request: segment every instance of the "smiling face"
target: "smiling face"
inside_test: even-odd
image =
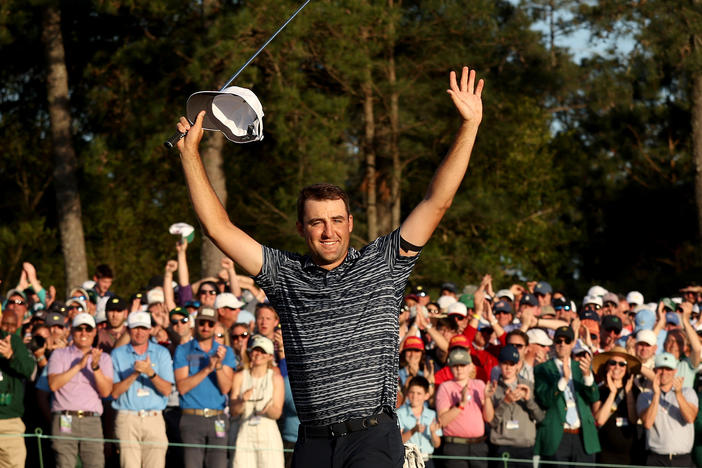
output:
[[[91,348],[96,332],[95,328],[85,324],[83,324],[72,329],[73,340],[74,344],[79,350],[84,351]]]
[[[297,223],[297,231],[305,240],[313,260],[316,264],[325,269],[330,270],[341,264],[346,256],[348,251],[350,240],[350,234],[353,228],[353,217],[347,212],[345,203],[342,199],[326,200],[307,199],[304,205],[304,213],[302,221]]]

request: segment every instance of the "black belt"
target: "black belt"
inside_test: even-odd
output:
[[[475,438],[468,438],[449,436],[444,436],[444,440],[446,443],[461,444],[468,445],[482,442],[486,440],[486,436],[483,436]]]
[[[305,436],[311,438],[331,438],[344,436],[350,433],[368,429],[368,428],[376,426],[383,422],[395,421],[395,415],[392,416],[386,412],[382,412],[377,414],[363,418],[354,418],[324,426],[317,426],[301,425],[302,431]]]

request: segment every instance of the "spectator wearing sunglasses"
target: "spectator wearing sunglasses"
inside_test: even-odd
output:
[[[191,317],[187,310],[183,307],[177,307],[169,312],[169,318],[170,324],[169,331],[169,335],[173,337],[172,342],[173,340],[174,345],[172,348],[172,354],[174,353],[177,346],[189,342],[193,337],[193,330]]]
[[[600,327],[600,338],[599,342],[600,352],[604,352],[611,351],[617,344],[622,332],[623,326],[621,319],[616,315],[603,315]]]
[[[505,346],[512,346],[519,354],[516,371],[518,377],[533,384],[534,380],[533,366],[526,362],[525,359],[529,344],[529,336],[521,330],[513,330],[507,334],[505,340]],[[490,381],[497,381],[501,375],[501,366],[498,365],[492,368],[490,377]],[[504,347],[499,350],[501,351]]]
[[[195,327],[195,339],[177,347],[174,358],[174,372],[176,384],[180,397],[181,416],[180,425],[180,432],[184,443],[189,444],[207,445],[213,448],[189,447],[184,448],[186,468],[201,468],[204,462],[207,467],[225,467],[227,452],[211,446],[225,446],[227,442],[227,435],[229,420],[224,411],[231,386],[236,362],[231,349],[214,341],[215,326],[217,318],[216,311],[210,307],[201,307],[197,317]]]
[[[56,436],[67,436],[79,438],[81,440],[63,439],[54,439],[51,444],[56,456],[57,468],[75,468],[77,456],[81,458],[84,467],[104,467],[103,443],[94,441],[103,437],[103,431],[100,417],[103,412],[102,398],[107,398],[111,393],[113,386],[113,366],[110,356],[92,345],[96,335],[96,322],[90,314],[83,312],[73,318],[71,333],[74,340],[70,346],[54,350],[49,360],[48,369],[49,386],[54,396],[52,404],[52,434]]]
[[[214,307],[217,294],[219,294],[219,291],[217,283],[213,281],[204,281],[199,284],[197,295],[197,299],[201,304],[201,306]]]
[[[214,307],[217,310],[219,322],[229,331],[233,325],[238,322],[238,317],[240,314],[241,309],[245,304],[241,301],[232,293],[225,292],[216,296]]]
[[[599,400],[599,394],[590,365],[591,359],[587,353],[579,361],[572,358],[572,352],[575,345],[575,335],[571,327],[559,327],[554,333],[554,358],[534,368],[535,386],[535,394],[537,401],[546,413],[537,433],[534,452],[545,460],[556,461],[565,464],[573,462],[594,463],[596,453],[600,451],[600,446],[593,416],[590,408],[593,403]]]
[[[638,358],[630,354],[623,348],[618,346],[599,354],[593,358],[592,365],[596,381],[599,386],[600,397],[598,401],[594,403],[592,408],[598,428],[599,438],[602,450],[597,456],[597,463],[607,464],[634,465],[644,464],[645,459],[639,456],[645,449],[638,436],[637,427],[638,416],[636,410],[636,402],[639,392],[638,386],[634,385],[636,375],[640,372],[641,362]]]
[[[4,313],[11,313],[16,316],[18,324],[22,323],[28,309],[26,294],[18,289],[14,289],[8,292],[7,299],[3,308]]]
[[[71,322],[79,313],[89,313],[85,301],[77,298],[69,298],[66,302],[67,317]]]
[[[555,310],[557,319],[563,320],[569,324],[575,319],[577,315],[569,300],[564,296],[556,298],[552,299],[552,306]]]
[[[107,301],[105,308],[107,326],[98,330],[97,337],[97,347],[107,353],[111,353],[120,337],[122,337],[127,331],[126,323],[128,312],[128,303],[123,299],[117,296],[112,296]]]

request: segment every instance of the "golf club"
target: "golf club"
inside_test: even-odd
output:
[[[280,27],[248,60],[224,85],[220,90],[220,92],[227,88],[239,75],[265,48],[295,17],[300,11],[302,11],[311,0],[306,0]],[[163,145],[168,149],[173,148],[181,138],[185,137],[187,132],[183,133],[176,131]],[[190,122],[192,126],[194,122]]]

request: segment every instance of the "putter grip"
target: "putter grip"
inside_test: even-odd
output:
[[[180,139],[184,137],[187,133],[188,132],[182,133],[176,131],[169,139],[164,142],[164,146],[168,149],[170,149],[174,147]]]

